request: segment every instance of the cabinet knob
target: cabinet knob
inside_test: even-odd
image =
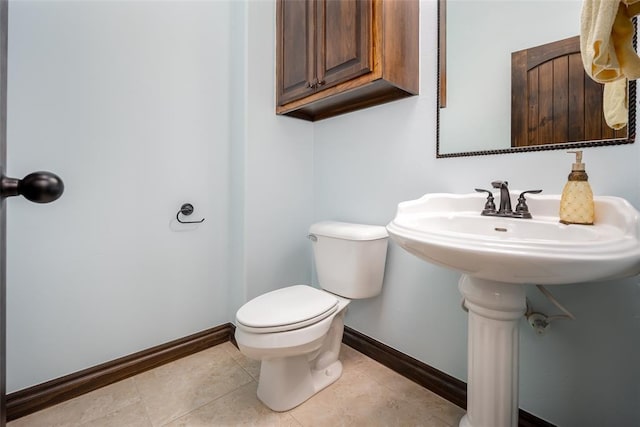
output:
[[[316,79],[315,79],[311,82],[307,82],[306,87],[307,88],[311,88],[316,89],[320,86],[324,85],[326,82],[323,80],[319,81]]]

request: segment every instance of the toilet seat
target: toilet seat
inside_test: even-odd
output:
[[[307,285],[296,285],[270,292],[259,296],[248,302],[238,310],[236,316],[237,326],[245,331],[255,333],[269,333],[289,331],[314,324],[332,315],[338,310],[339,300],[331,294]]]

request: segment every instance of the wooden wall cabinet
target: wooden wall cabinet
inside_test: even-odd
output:
[[[277,0],[276,83],[277,99],[276,113],[314,121],[379,104],[418,94],[419,76],[419,0]]]

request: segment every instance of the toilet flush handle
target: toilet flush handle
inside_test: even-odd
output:
[[[309,237],[307,238],[313,242],[317,242],[317,236],[313,234],[310,234],[306,237]]]

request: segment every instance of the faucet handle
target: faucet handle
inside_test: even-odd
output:
[[[492,192],[488,190],[475,188],[475,192],[485,192],[488,194],[486,203],[482,212],[483,216],[484,215],[488,213],[495,213],[496,211],[496,207],[494,201],[494,197]]]
[[[542,190],[528,190],[521,193],[518,198],[518,203],[514,212],[523,218],[531,218],[531,214],[530,214],[528,206],[526,202],[525,194],[538,194],[542,192]]]

